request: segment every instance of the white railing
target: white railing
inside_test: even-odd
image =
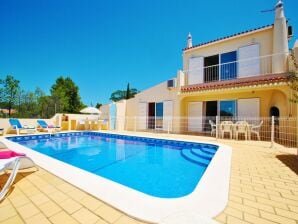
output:
[[[272,147],[279,144],[280,145],[291,148],[298,148],[298,130],[297,128],[298,124],[297,119],[286,117],[260,117],[256,118],[246,117],[209,117],[203,116],[201,117],[134,117],[112,118],[109,119],[115,123],[115,130],[121,131],[150,132],[154,133],[177,134],[204,136],[211,137],[215,139],[229,139],[246,142],[252,141],[267,142],[268,147]]]
[[[189,70],[182,71],[186,74],[186,81],[187,85],[199,83],[206,83],[218,81],[229,80],[233,79],[249,77],[261,75],[272,74],[272,60],[278,59],[283,60],[283,58],[288,57],[288,53],[279,53],[281,54],[267,55],[258,57],[254,57],[246,59],[225,63],[221,63],[216,65],[201,67]],[[196,79],[196,83],[191,82],[192,77],[189,76],[203,76]],[[284,71],[286,73],[286,64],[285,66]]]

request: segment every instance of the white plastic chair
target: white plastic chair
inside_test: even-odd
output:
[[[216,133],[216,124],[211,120],[209,120],[209,123],[211,127],[211,136],[215,135],[214,136],[217,134]]]
[[[263,119],[258,125],[252,126],[250,130],[250,134],[252,134],[253,133],[257,135],[257,138],[260,142],[260,130],[263,123]]]
[[[234,125],[232,121],[223,121],[222,123],[221,121],[220,127],[220,131],[223,139],[224,137],[224,135],[225,133],[229,133],[230,137],[231,140],[233,136],[233,125]]]
[[[246,141],[248,137],[249,128],[249,124],[245,121],[238,121],[237,123],[236,121],[234,128],[236,140],[238,140],[239,134],[244,134],[245,138]]]

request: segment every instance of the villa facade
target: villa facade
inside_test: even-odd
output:
[[[279,1],[275,7],[275,19],[273,24],[249,30],[215,40],[193,46],[191,34],[188,35],[186,47],[183,51],[183,69],[178,71],[176,77],[139,93],[133,98],[115,104],[121,104],[121,112],[108,115],[117,117],[118,126],[128,130],[140,130],[157,129],[179,133],[186,132],[203,132],[208,124],[205,120],[213,119],[217,116],[226,117],[258,118],[263,117],[292,117],[297,118],[297,105],[289,101],[293,93],[288,83],[289,72],[293,69],[293,63],[288,46],[288,42],[292,35],[291,30],[284,15],[283,3]],[[298,59],[297,41],[292,51]],[[110,105],[104,105],[101,110],[106,111]],[[126,109],[122,110],[124,103]],[[107,116],[107,112],[102,115]]]

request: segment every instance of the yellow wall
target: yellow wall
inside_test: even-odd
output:
[[[169,100],[173,100],[173,116],[180,116],[180,103],[178,99],[178,88],[174,88],[170,89],[167,88],[167,82],[163,82],[153,87],[141,92],[134,97],[134,98],[127,100],[126,109],[126,114],[127,118],[126,127],[129,130],[134,130],[136,124],[135,123],[135,116],[138,116],[138,106],[139,102],[161,102]]]
[[[232,100],[252,98],[260,98],[260,117],[269,117],[269,111],[271,107],[275,106],[279,108],[280,112],[280,116],[286,117],[295,115],[296,111],[294,107],[291,107],[289,100],[290,98],[290,91],[288,86],[284,85],[285,86],[268,87],[244,89],[226,90],[209,92],[199,93],[194,93],[183,96],[181,96],[181,116],[187,116],[188,112],[188,103],[195,101],[205,101],[228,100]]]
[[[100,119],[109,119],[109,108],[110,104],[105,104],[101,106],[100,109],[101,112]]]
[[[249,34],[228,39],[224,40],[221,42],[217,42],[198,47],[184,51],[183,56],[183,69],[184,71],[188,70],[188,61],[190,57],[201,56],[205,57],[215,55],[220,53],[224,53],[234,51],[241,47],[256,43],[260,44],[260,56],[272,54],[273,49],[273,29],[272,27],[262,31],[258,31],[254,33]]]

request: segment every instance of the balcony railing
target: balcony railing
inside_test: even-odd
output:
[[[239,78],[243,78],[256,76],[270,74],[274,73],[272,66],[273,61],[276,60],[287,61],[288,53],[282,53],[280,54],[268,55],[239,60],[226,63],[222,63],[214,65],[209,66],[205,66],[183,71],[186,75],[186,85],[196,84],[235,79]],[[284,63],[283,66],[278,73],[285,72],[287,71],[287,63]]]

